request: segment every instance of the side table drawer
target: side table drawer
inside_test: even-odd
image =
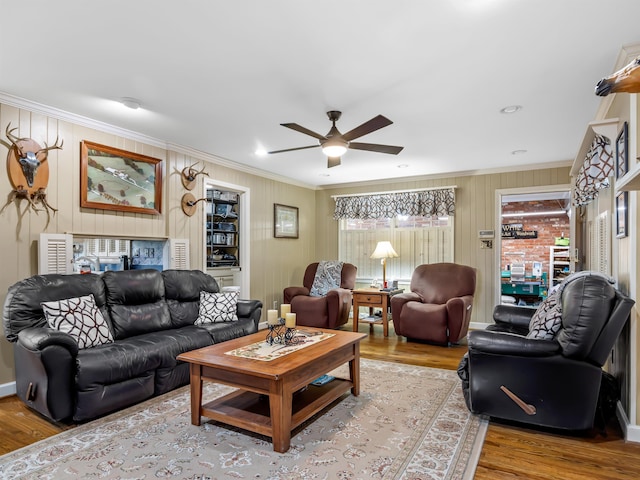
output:
[[[375,305],[382,305],[383,303],[382,295],[376,294],[356,294],[354,299],[358,304]]]

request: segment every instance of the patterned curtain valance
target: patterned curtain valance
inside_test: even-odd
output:
[[[455,188],[440,189],[376,194],[336,197],[336,208],[334,214],[334,219],[348,218],[353,219],[393,218],[399,215],[416,216],[449,216],[454,214],[455,208]]]
[[[610,185],[608,177],[613,173],[614,165],[614,156],[610,140],[604,136],[596,134],[594,139],[582,165],[576,177],[574,195],[574,204],[578,206],[588,204],[597,197],[599,190],[610,187]]]

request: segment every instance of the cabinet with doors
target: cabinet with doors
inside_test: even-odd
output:
[[[551,246],[550,249],[549,272],[549,288],[557,285],[563,281],[570,273],[571,267],[570,250],[570,246]]]
[[[206,258],[207,268],[226,267],[232,267],[239,266],[240,257],[239,240],[239,204],[240,198],[237,192],[223,190],[212,187],[206,190],[207,201],[206,206]]]

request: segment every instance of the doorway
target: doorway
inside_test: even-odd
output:
[[[546,297],[550,289],[556,286],[570,273],[576,270],[572,249],[575,236],[575,224],[571,204],[571,191],[568,185],[508,189],[496,191],[496,208],[497,224],[501,226],[497,235],[496,262],[497,271],[495,304],[509,304],[527,308],[537,308]]]
[[[215,278],[221,288],[239,288],[240,298],[250,298],[250,195],[250,188],[213,179],[205,179],[203,187],[203,195],[207,200],[207,208],[203,209],[203,223],[205,227],[203,231],[203,270]]]

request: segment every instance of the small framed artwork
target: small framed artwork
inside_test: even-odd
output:
[[[616,238],[622,238],[627,236],[628,212],[627,206],[628,202],[628,192],[625,191],[620,193],[616,196],[615,206],[616,208]]]
[[[162,160],[86,141],[81,141],[80,207],[157,215],[161,213],[162,186]]]
[[[298,208],[296,207],[278,204],[274,204],[274,238],[298,238]]]
[[[619,178],[626,174],[628,170],[628,127],[627,122],[624,122],[622,129],[619,134],[616,140],[616,178]]]

